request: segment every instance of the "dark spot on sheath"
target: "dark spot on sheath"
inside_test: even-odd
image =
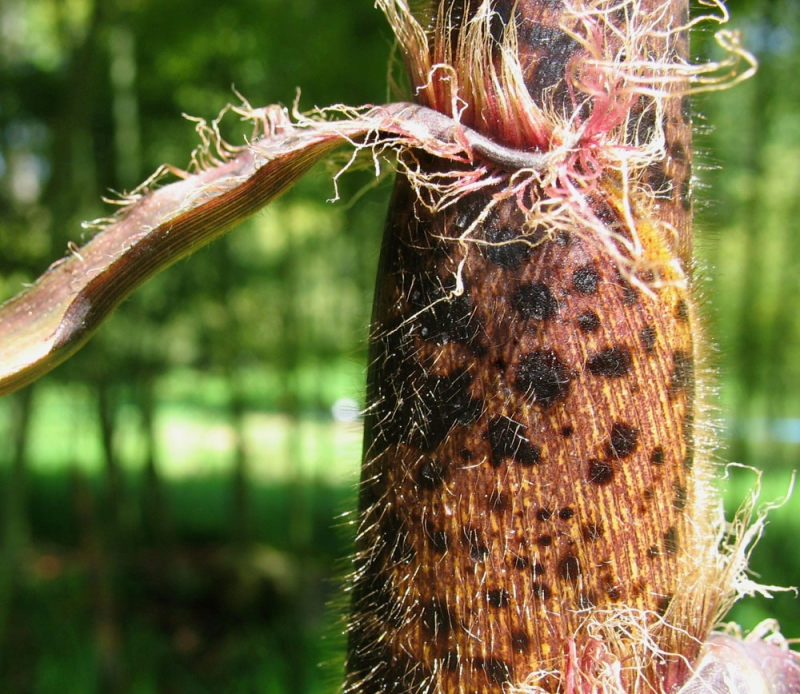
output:
[[[652,449],[650,460],[654,465],[663,465],[665,461],[665,452],[663,446],[657,446]]]
[[[568,393],[572,376],[567,366],[558,356],[555,350],[549,349],[536,351],[525,356],[521,360],[517,375],[516,385],[527,394],[532,395],[535,403],[544,408],[548,408],[559,400],[564,399]]]
[[[655,489],[651,486],[646,486],[643,490],[643,497],[645,501],[651,501],[655,496]]]
[[[542,582],[538,581],[534,581],[532,584],[532,588],[534,597],[540,600],[547,600],[552,596],[552,592],[548,585]]]
[[[679,547],[679,540],[677,527],[673,525],[664,534],[664,544],[663,542],[664,551],[668,554],[677,554]]]
[[[452,651],[448,651],[445,655],[443,661],[443,666],[447,671],[452,672],[458,672],[460,669],[460,658],[457,652]]]
[[[600,279],[600,274],[594,266],[590,265],[584,265],[573,272],[573,286],[579,293],[587,295],[596,293]]]
[[[664,162],[656,162],[649,165],[645,171],[644,176],[644,181],[651,189],[653,196],[658,199],[667,200],[672,199],[673,189],[672,179],[667,172]]]
[[[694,382],[694,372],[692,356],[686,352],[679,350],[673,354],[673,367],[670,378],[669,391],[670,398],[678,394],[691,389]]]
[[[638,444],[638,440],[639,430],[627,424],[620,422],[615,422],[612,427],[609,441],[605,450],[609,456],[619,459],[629,456],[635,451]]]
[[[657,336],[655,326],[650,325],[642,329],[639,334],[642,343],[646,353],[651,354],[655,351],[655,345]]]
[[[597,540],[600,536],[601,532],[600,526],[595,523],[585,524],[582,528],[582,535],[583,539],[587,542],[593,542]]]
[[[691,122],[692,118],[692,112],[691,97],[688,95],[684,95],[681,100],[681,112],[682,120],[687,124]]]
[[[674,481],[673,486],[674,495],[673,505],[676,510],[681,511],[685,509],[688,497],[687,487]]]
[[[544,574],[545,570],[543,565],[539,562],[535,562],[532,567],[532,573],[535,578]]]
[[[683,467],[687,470],[691,470],[694,465],[694,449],[690,446],[686,453],[683,463]]]
[[[513,306],[526,318],[540,320],[548,320],[557,314],[559,307],[558,302],[548,287],[543,283],[525,284],[517,289],[513,298]]]
[[[679,141],[675,141],[669,146],[670,154],[671,158],[675,161],[681,164],[686,164],[687,160],[688,160],[686,150],[683,144]]]
[[[512,632],[512,648],[516,653],[524,654],[528,652],[530,644],[529,636],[523,631]]]
[[[471,460],[473,456],[472,452],[468,449],[462,449],[459,453],[459,455],[460,459],[466,462],[470,461]]]
[[[514,556],[513,562],[513,566],[515,569],[522,570],[527,569],[529,565],[529,560],[524,557],[518,556]]]
[[[434,489],[442,484],[445,478],[445,467],[437,460],[430,458],[426,458],[419,467],[417,479],[420,486],[424,489]]]
[[[576,582],[581,573],[580,563],[577,557],[571,553],[566,555],[559,561],[558,568],[558,575],[564,580],[572,582]]]
[[[560,230],[556,232],[555,240],[558,245],[564,248],[569,247],[572,242],[572,236],[569,231],[564,230]]]
[[[648,557],[652,558],[656,557],[660,555],[660,551],[658,547],[655,545],[651,545],[648,549],[647,551]]]
[[[621,599],[622,595],[622,589],[620,585],[616,584],[614,585],[610,585],[605,587],[605,592],[609,599],[613,601],[617,601]]]
[[[511,669],[508,663],[496,658],[473,658],[472,662],[475,669],[483,671],[489,683],[493,684],[502,685],[511,681]]]
[[[489,550],[480,532],[477,528],[468,528],[464,530],[464,538],[469,550],[471,559],[474,561],[481,561],[488,555]]]
[[[612,466],[608,463],[597,459],[589,460],[588,478],[591,483],[599,485],[604,485],[609,483],[612,481],[614,474]]]
[[[660,598],[658,601],[656,610],[659,615],[662,616],[666,613],[672,601],[674,596],[670,594]]]
[[[567,67],[574,54],[580,49],[580,44],[571,36],[559,28],[536,22],[524,22],[518,27],[519,46],[537,49],[538,57],[532,74],[526,75],[525,83],[531,97],[538,106],[542,107],[548,99],[551,99],[555,110],[564,115],[570,115],[572,111],[572,102],[565,78]]]
[[[536,516],[538,520],[544,522],[548,521],[552,518],[553,510],[543,508],[536,512]]]
[[[627,306],[631,306],[639,301],[640,295],[638,291],[627,283],[623,283],[622,288],[622,301],[623,305]]]
[[[453,617],[446,601],[434,595],[428,603],[422,606],[422,624],[427,631],[435,637],[446,637],[453,627],[454,621]]]
[[[509,458],[524,465],[531,465],[539,462],[541,455],[541,449],[537,446],[533,445],[525,435],[525,429],[524,425],[504,416],[492,418],[488,426],[488,436],[491,452],[490,461],[493,467],[499,467],[505,458]]]
[[[568,520],[572,518],[575,514],[575,510],[569,507],[565,507],[559,511],[559,518],[562,520]]]
[[[573,435],[574,431],[574,427],[571,425],[566,425],[562,427],[561,432],[562,437],[567,438],[571,437]]]
[[[624,376],[630,371],[632,364],[632,358],[629,348],[618,346],[613,346],[595,353],[591,356],[587,362],[587,368],[593,375],[610,378],[616,378]]]
[[[442,530],[435,530],[430,535],[431,544],[434,550],[439,553],[445,553],[448,548],[448,539],[446,531]]]
[[[490,606],[498,608],[504,607],[508,605],[510,601],[510,596],[508,591],[504,589],[495,589],[487,592],[487,601]]]
[[[687,302],[683,299],[681,299],[676,303],[675,312],[675,318],[682,322],[687,322],[689,318],[689,311]]]
[[[584,592],[580,593],[577,599],[577,606],[578,610],[588,610],[594,608],[596,605],[596,598],[594,593],[590,591],[591,592]]]
[[[642,146],[648,143],[653,137],[656,125],[656,109],[653,97],[641,95],[631,108],[626,127],[626,138],[628,143],[634,146]]]
[[[509,499],[508,495],[495,489],[491,493],[489,497],[489,501],[492,511],[503,511],[508,509],[509,505]]]
[[[450,375],[442,377],[431,376],[424,379],[421,388],[413,389],[404,384],[399,387],[407,389],[408,400],[404,400],[396,412],[391,415],[401,419],[411,420],[416,426],[411,433],[410,442],[426,451],[434,450],[446,437],[455,424],[467,426],[473,423],[481,413],[482,405],[480,401],[470,397],[468,390],[472,378],[465,370],[459,370]]]
[[[453,342],[476,346],[476,339],[480,324],[473,314],[473,309],[467,292],[451,298],[450,294],[455,287],[455,281],[451,280],[451,286],[445,286],[437,275],[423,274],[414,285],[409,298],[409,302],[413,311],[418,315],[420,337],[426,341],[441,345]]]
[[[600,326],[600,320],[596,313],[590,310],[588,310],[578,316],[577,321],[579,329],[584,333],[590,334],[595,332]]]
[[[540,546],[546,547],[552,545],[552,540],[553,540],[551,535],[542,534],[537,538],[536,543]]]
[[[506,269],[515,270],[529,257],[531,251],[530,240],[520,240],[520,233],[515,229],[508,226],[498,226],[496,221],[487,225],[486,237],[487,245],[483,246],[483,252],[486,258],[491,262]]]

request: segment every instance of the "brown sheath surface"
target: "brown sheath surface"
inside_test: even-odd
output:
[[[683,660],[672,658],[647,663],[641,672],[624,672],[634,647],[623,634],[613,643],[598,644],[590,638],[589,625],[610,610],[629,608],[647,613],[653,639],[669,653],[678,646],[689,659],[696,653],[657,621],[668,611],[681,581],[692,505],[694,358],[691,305],[685,290],[675,285],[645,291],[632,285],[601,246],[574,233],[532,228],[513,197],[496,204],[466,245],[458,240],[499,190],[486,190],[466,196],[441,213],[427,210],[402,175],[397,181],[385,231],[372,334],[365,450],[346,691],[367,694],[500,692],[524,681],[554,692],[568,690],[563,676],[579,665],[588,675],[605,648],[622,662],[624,686],[632,692],[640,675],[657,687],[680,680]],[[658,262],[677,256],[685,266],[690,256],[690,122],[684,99],[668,99],[664,124],[669,155],[642,174],[650,212],[670,222],[680,234],[671,240],[644,223],[639,231],[646,258]],[[559,1],[497,1],[496,10],[505,23],[516,21],[526,83],[535,101],[545,91],[571,109],[564,73],[582,49],[561,26]],[[608,177],[590,201],[593,214],[612,230],[625,228],[618,182]],[[643,95],[632,104],[625,142],[636,148],[652,137],[654,110]],[[506,140],[476,113],[466,113],[465,123],[501,141]],[[681,1],[665,20],[676,26],[686,8]],[[430,173],[446,166],[427,156],[419,158]]]

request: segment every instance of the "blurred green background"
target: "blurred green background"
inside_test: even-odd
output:
[[[0,693],[225,693],[296,694],[335,691],[344,645],[337,610],[351,533],[360,450],[359,420],[372,286],[390,182],[357,172],[340,180],[342,203],[326,203],[334,193],[329,171],[320,170],[254,220],[142,287],[78,356],[32,387],[0,401]],[[175,0],[0,0],[0,301],[16,293],[64,252],[68,240],[84,242],[80,221],[109,214],[100,196],[132,188],[163,162],[185,167],[197,138],[182,113],[212,119],[238,89],[255,105],[293,102],[301,85],[300,107],[385,102],[391,32],[369,0],[237,0],[227,3]],[[761,62],[759,76],[734,90],[695,98],[700,281],[720,376],[721,460],[737,460],[764,470],[763,500],[784,497],[800,455],[800,108],[800,9],[794,0],[730,2],[734,21]],[[752,563],[763,583],[800,584],[800,502],[797,497],[775,512]],[[748,627],[769,616],[779,617],[787,635],[800,635],[800,607],[792,594],[741,602],[733,616]],[[755,481],[754,474],[735,470],[724,485],[731,513]],[[714,55],[710,33],[695,35],[695,53]]]

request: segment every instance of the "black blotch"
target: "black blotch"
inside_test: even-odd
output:
[[[642,329],[639,334],[640,339],[644,347],[646,353],[650,354],[654,353],[657,335],[655,327],[651,325]]]
[[[445,655],[442,662],[445,669],[450,672],[457,672],[460,670],[459,666],[460,662],[460,658],[457,652],[452,651],[448,651]]]
[[[389,513],[384,518],[380,528],[380,536],[382,546],[388,548],[391,560],[394,564],[409,563],[416,557],[416,552],[411,544],[410,538],[404,522],[397,513]]]
[[[658,602],[656,610],[659,616],[663,616],[667,611],[672,601],[674,596],[672,594],[668,594],[668,595],[661,597]]]
[[[639,147],[648,143],[653,137],[655,131],[656,121],[656,113],[655,100],[651,97],[642,94],[632,107],[630,111],[626,127],[626,139],[629,144]]]
[[[536,516],[538,520],[544,522],[548,521],[552,518],[553,510],[543,508],[536,512]]]
[[[562,437],[567,438],[571,437],[573,435],[574,431],[574,427],[571,425],[566,425],[562,427],[561,432]]]
[[[692,356],[686,352],[679,350],[673,354],[673,367],[670,378],[669,389],[669,394],[672,398],[677,394],[691,389],[694,383],[694,369]]]
[[[687,487],[676,482],[673,483],[674,496],[673,505],[676,510],[681,511],[685,509],[688,497]]]
[[[491,452],[490,461],[493,467],[499,467],[504,459],[509,458],[524,465],[532,465],[539,462],[541,455],[541,449],[537,446],[533,445],[524,434],[525,429],[524,425],[504,416],[492,418],[488,426],[488,436]]]
[[[421,612],[422,626],[435,637],[446,637],[453,627],[454,620],[448,605],[446,601],[433,595],[429,603],[423,605]]]
[[[530,644],[529,636],[523,631],[512,632],[512,648],[516,653],[524,654],[528,652]]]
[[[578,557],[570,553],[561,558],[558,564],[558,574],[561,579],[571,582],[576,582],[578,578],[582,573],[580,563]]]
[[[685,164],[688,160],[687,154],[686,150],[684,146],[680,141],[676,141],[671,144],[669,148],[671,158],[675,161],[681,164]]]
[[[588,479],[591,483],[599,485],[605,485],[613,481],[614,473],[612,466],[608,463],[600,460],[595,459],[589,461]]]
[[[610,585],[605,587],[605,592],[609,599],[613,601],[617,601],[621,599],[622,595],[622,590],[621,586],[617,585]]]
[[[559,510],[559,518],[562,520],[567,520],[572,519],[575,513],[574,509],[567,507]]]
[[[659,465],[663,465],[665,461],[665,452],[663,446],[657,446],[652,450],[650,460],[652,464]]]
[[[532,584],[532,589],[534,597],[540,600],[547,600],[552,596],[552,592],[548,585],[542,582],[538,581],[534,581]]]
[[[651,545],[648,549],[647,551],[648,557],[652,558],[656,557],[660,555],[660,551],[658,547],[655,545]]]
[[[547,320],[556,315],[559,309],[559,304],[548,287],[543,283],[525,284],[517,289],[513,298],[513,306],[526,318],[540,320]]]
[[[432,490],[441,485],[444,481],[446,474],[446,470],[442,463],[435,459],[426,458],[419,467],[417,478],[419,485],[424,489]]]
[[[639,430],[627,424],[620,422],[615,422],[612,427],[609,441],[605,450],[609,456],[619,459],[629,456],[636,450],[638,443]]]
[[[511,681],[512,677],[511,667],[506,662],[496,658],[473,658],[472,662],[475,669],[482,670],[490,683],[501,685]]]
[[[664,534],[664,551],[668,554],[677,554],[679,547],[679,539],[677,527],[673,525]]]
[[[392,414],[401,419],[413,416],[413,421],[417,426],[416,430],[411,432],[411,443],[427,451],[433,450],[446,438],[453,426],[457,424],[469,426],[481,415],[482,405],[480,401],[471,397],[467,390],[473,379],[466,371],[461,370],[444,377],[431,376],[424,379],[422,389],[418,391],[408,392],[408,400],[400,405],[399,412]]]
[[[600,275],[596,268],[591,265],[585,265],[573,271],[573,286],[579,293],[588,295],[596,293],[600,279]]]
[[[687,451],[686,455],[685,455],[683,463],[683,467],[687,470],[691,470],[694,465],[694,450],[690,447]]]
[[[446,552],[448,548],[448,539],[446,531],[442,530],[433,531],[430,536],[432,546],[435,551],[442,554]]]
[[[599,525],[595,523],[585,524],[582,528],[582,535],[583,539],[587,542],[593,542],[597,540],[601,534],[601,529]]]
[[[461,460],[467,461],[467,462],[471,460],[473,456],[472,452],[468,449],[463,449],[459,452],[459,456]]]
[[[532,573],[535,578],[544,574],[545,570],[543,565],[539,562],[535,562],[532,567]]]
[[[455,287],[454,280],[451,286],[443,286],[436,275],[423,275],[415,284],[409,299],[412,310],[418,315],[420,337],[426,341],[441,345],[453,342],[470,345],[477,347],[477,335],[480,325],[474,314],[468,293],[450,298],[450,294]]]
[[[551,535],[542,534],[537,538],[536,543],[540,546],[546,547],[552,545],[553,539]]]
[[[689,318],[689,311],[687,302],[684,299],[680,299],[676,304],[675,311],[675,316],[678,320],[683,322],[687,322]]]
[[[572,376],[566,365],[558,356],[554,349],[536,351],[522,358],[517,375],[516,384],[518,388],[533,396],[535,403],[546,409],[559,400],[564,399],[568,393]]]
[[[555,110],[566,116],[572,113],[572,102],[565,78],[568,64],[574,55],[581,47],[579,42],[561,29],[535,22],[525,22],[518,28],[519,46],[534,48],[541,53],[533,74],[526,77],[525,84],[534,102],[541,108],[551,98]]]
[[[529,565],[529,561],[527,558],[519,556],[515,556],[513,561],[513,565],[515,569],[522,570],[527,569]]]
[[[525,260],[530,256],[531,248],[530,242],[535,242],[535,236],[526,240],[520,240],[520,233],[514,228],[507,226],[498,226],[497,221],[489,220],[486,226],[486,240],[487,244],[483,246],[483,253],[489,261],[506,269],[514,270],[520,267]]]
[[[623,305],[629,306],[634,304],[639,301],[640,295],[638,291],[633,287],[626,283],[623,283],[622,297],[622,301]]]
[[[590,310],[588,310],[578,316],[577,321],[579,329],[585,333],[594,333],[600,326],[600,320],[596,313]]]
[[[464,530],[464,537],[469,550],[471,559],[474,561],[481,561],[488,555],[489,550],[480,532],[477,528],[468,528]]]
[[[668,200],[672,198],[673,190],[673,182],[666,170],[664,162],[656,162],[649,165],[646,169],[644,175],[644,181],[651,189],[653,196],[658,199]]]
[[[495,589],[487,592],[487,601],[490,606],[498,608],[504,607],[508,605],[510,601],[510,596],[508,590],[504,589]]]
[[[596,605],[596,598],[593,592],[586,593],[580,593],[578,597],[577,602],[578,610],[588,610],[594,608]]]
[[[569,231],[564,230],[560,230],[556,232],[555,240],[557,244],[564,248],[569,247],[572,242],[572,236]]]
[[[627,347],[615,346],[597,352],[591,356],[587,362],[587,368],[593,375],[610,378],[618,378],[624,376],[630,371],[632,364],[632,359],[630,351]]]
[[[646,486],[643,491],[643,496],[644,500],[648,501],[652,500],[655,496],[655,489],[651,486]]]
[[[489,500],[492,510],[497,511],[503,511],[508,509],[509,505],[509,499],[508,495],[498,490],[493,490],[489,496]]]

